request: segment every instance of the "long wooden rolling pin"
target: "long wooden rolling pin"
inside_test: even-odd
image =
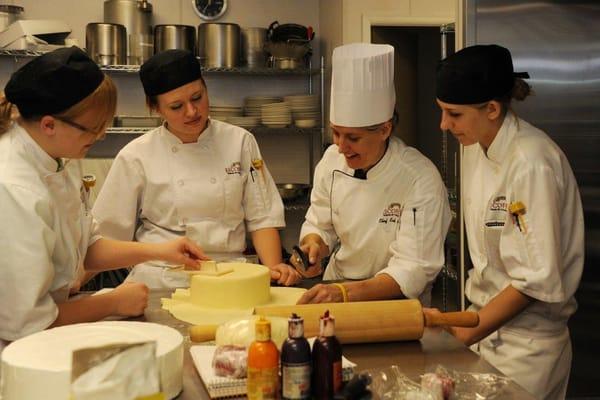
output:
[[[425,326],[451,326],[474,327],[478,325],[479,321],[478,314],[474,312],[454,312],[444,313],[424,311],[419,300],[391,300],[381,301],[312,304],[281,306],[259,306],[255,308],[255,315],[276,316],[288,318],[293,312],[303,317],[305,334],[307,337],[319,335],[319,318],[327,309],[336,318],[336,335],[342,343],[363,343],[410,340],[417,340],[422,337]],[[192,341],[205,341],[214,339],[216,326],[197,326],[190,328],[190,337]]]

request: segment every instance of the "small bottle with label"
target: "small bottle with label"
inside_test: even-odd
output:
[[[286,400],[290,400],[309,399],[311,394],[311,351],[310,346],[304,335],[304,323],[303,318],[293,314],[288,320],[288,337],[283,344],[281,354],[282,382],[282,398]]]
[[[335,318],[326,311],[324,315],[320,318],[320,333],[313,346],[312,353],[313,368],[312,377],[312,389],[314,398],[318,400],[328,400],[333,399],[335,393],[341,389],[342,383],[342,347],[335,335]]]
[[[255,330],[255,340],[250,346],[248,350],[247,369],[247,398],[250,400],[265,400],[278,399],[279,393],[279,378],[278,374],[279,366],[279,352],[276,346],[271,340],[271,325],[269,320],[262,317],[256,321]]]

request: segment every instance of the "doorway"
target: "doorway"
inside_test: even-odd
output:
[[[432,305],[444,311],[453,311],[461,309],[461,276],[459,264],[460,243],[458,209],[458,163],[459,146],[456,140],[440,130],[439,126],[441,113],[435,101],[436,70],[438,62],[443,56],[443,49],[447,55],[454,52],[454,31],[446,26],[371,26],[371,43],[388,44],[394,47],[394,55],[397,123],[392,133],[401,139],[408,145],[417,149],[436,165],[448,189],[453,219],[445,244],[446,261],[443,269],[434,284],[432,295]]]

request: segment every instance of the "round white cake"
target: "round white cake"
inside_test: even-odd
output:
[[[97,347],[117,343],[134,343],[146,341],[156,341],[157,345],[156,354],[162,392],[170,399],[175,398],[182,391],[183,377],[183,337],[177,330],[165,326],[151,323],[124,321],[101,322],[69,325],[42,331],[15,341],[5,348],[2,354],[1,381],[1,400],[65,400],[70,398],[71,372],[71,357],[74,350],[89,347]]]
[[[255,306],[267,303],[270,299],[270,273],[268,268],[261,265],[245,263],[223,263],[219,265],[224,268],[232,268],[232,272],[220,276],[198,275],[191,276],[190,291],[190,298],[192,303],[209,307],[225,309],[232,308],[251,308]]]

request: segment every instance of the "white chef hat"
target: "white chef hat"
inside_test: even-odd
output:
[[[392,118],[395,105],[394,70],[394,50],[392,46],[383,44],[354,43],[334,48],[332,59],[332,75],[330,113],[330,121],[335,125],[347,127],[362,127],[374,125],[385,122]]]

